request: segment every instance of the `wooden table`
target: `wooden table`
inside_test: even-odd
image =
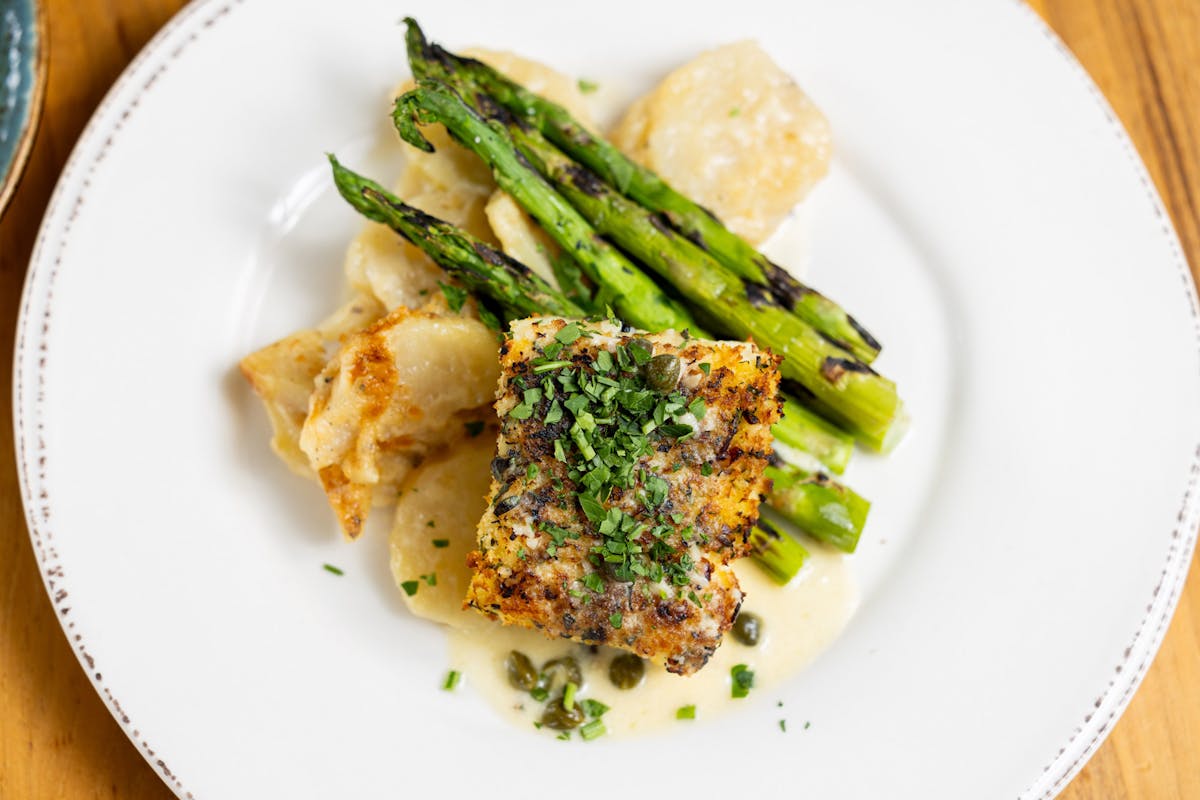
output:
[[[173,796],[126,739],[84,676],[51,611],[26,533],[15,471],[11,426],[0,425],[0,687],[0,798],[167,798]],[[1031,4],[1059,33],[1097,81],[1130,132],[1172,214],[1195,274],[1200,272],[1200,0],[1031,0]],[[26,175],[0,226],[0,353],[11,353],[19,296],[36,229],[61,168],[84,124],[114,79],[153,33],[184,3],[177,0],[47,0],[50,40],[49,84],[43,121]],[[1104,746],[1062,797],[1070,800],[1130,798],[1193,800],[1200,797],[1200,570],[1194,569],[1163,647],[1138,694]],[[10,419],[10,391],[0,392],[0,418]]]

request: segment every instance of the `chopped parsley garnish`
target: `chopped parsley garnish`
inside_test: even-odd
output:
[[[696,705],[686,705],[678,708],[675,715],[677,720],[693,720],[696,716]]]
[[[786,733],[787,728],[786,727],[786,719],[780,719],[778,724],[781,731]]]
[[[419,588],[419,581],[415,580],[408,580],[402,582],[400,585],[405,594],[410,597],[414,596],[417,592]]]
[[[613,628],[618,629],[622,628],[623,620],[621,613],[613,613],[609,619],[611,624]]]
[[[469,437],[473,438],[479,435],[485,428],[485,424],[484,421],[474,420],[463,423]]]
[[[423,574],[419,576],[428,586],[433,587],[437,585],[437,578],[436,573],[431,573],[427,574]]]
[[[803,727],[804,731],[805,730],[809,729],[811,725],[811,721],[806,721]]]
[[[432,528],[436,527],[436,521],[431,519],[427,521],[426,526],[430,528]]]
[[[343,570],[327,563],[322,566],[325,570],[335,575],[341,576],[344,575]]]
[[[706,362],[697,365],[704,375],[709,375],[711,370],[711,364]]]
[[[457,670],[450,670],[447,674],[441,688],[446,691],[453,691],[459,682],[461,675]]]
[[[586,94],[593,93],[599,88],[599,84],[586,79],[580,78],[577,82],[578,88],[581,93]]]
[[[704,476],[711,476],[714,470],[714,469],[711,463],[706,463],[701,466],[701,474]]]
[[[591,741],[603,735],[607,732],[604,724],[601,719],[594,719],[581,726],[580,731],[581,738],[585,741]]]
[[[440,282],[439,283],[440,287],[449,307],[452,312],[457,312],[461,310],[469,295],[465,289]]]
[[[598,718],[604,715],[610,708],[602,702],[589,698],[581,701],[581,705],[586,715],[593,718]]]
[[[528,692],[533,699],[539,702],[545,701],[549,696],[548,690],[540,686],[536,686]]]
[[[678,587],[687,587],[695,562],[687,551],[695,537],[690,528],[680,530],[682,515],[669,523],[664,513],[670,512],[671,483],[645,466],[676,443],[696,435],[694,423],[707,412],[703,398],[690,397],[675,384],[650,383],[648,364],[655,358],[653,344],[644,338],[592,348],[593,358],[583,358],[571,347],[582,338],[595,336],[583,323],[569,322],[544,342],[525,373],[510,379],[516,402],[506,414],[512,421],[541,420],[544,447],[563,468],[540,466],[557,492],[556,507],[569,511],[573,505],[582,514],[584,531],[599,540],[585,553],[594,570],[582,579],[584,589],[599,595],[608,580],[626,583],[645,578],[652,582],[666,580]],[[568,539],[580,539],[580,534],[543,521],[535,527],[550,538],[544,552],[553,559]],[[497,513],[520,503],[521,490],[497,500]],[[531,462],[522,468],[529,482],[539,475],[539,466]],[[589,599],[588,593],[563,587],[572,596]],[[609,617],[614,628],[621,627],[621,615]],[[646,513],[634,512],[628,500],[636,502]]]
[[[561,731],[555,738],[559,740],[566,741],[571,738],[570,731]]]
[[[449,547],[450,543],[449,539],[433,539],[432,542],[433,546],[440,549]]]
[[[555,334],[555,340],[563,345],[567,345],[571,344],[579,338],[582,333],[577,323],[571,323],[566,325]]]
[[[746,664],[739,664],[732,667],[731,672],[732,683],[731,686],[731,698],[745,698],[748,694],[754,683],[754,672],[749,669]]]

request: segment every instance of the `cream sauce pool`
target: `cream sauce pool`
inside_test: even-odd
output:
[[[805,543],[812,555],[799,575],[786,586],[779,586],[748,558],[734,566],[746,596],[741,610],[760,616],[762,628],[758,643],[752,647],[741,644],[730,634],[704,668],[688,677],[667,673],[662,667],[647,663],[644,681],[632,690],[617,689],[608,678],[609,662],[622,651],[606,647],[593,648],[565,640],[548,638],[537,632],[503,626],[480,617],[477,621],[451,628],[451,668],[459,670],[472,689],[517,725],[530,726],[539,719],[544,705],[509,685],[504,661],[512,649],[526,654],[537,667],[552,659],[570,655],[580,663],[585,681],[577,697],[598,700],[611,708],[603,717],[608,736],[635,735],[678,724],[676,710],[694,704],[696,719],[712,719],[746,701],[731,697],[731,667],[743,663],[755,673],[753,694],[766,691],[795,675],[838,636],[854,609],[857,594],[844,555],[822,545]]]

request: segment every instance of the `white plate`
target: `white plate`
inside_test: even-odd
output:
[[[25,290],[16,357],[16,435],[31,536],[55,608],[88,673],[126,732],[179,795],[207,798],[414,796],[439,784],[452,795],[486,788],[490,796],[695,790],[749,796],[1046,798],[1062,787],[1100,743],[1146,670],[1176,602],[1198,526],[1200,355],[1195,291],[1166,215],[1127,138],[1087,76],[1028,10],[1012,2],[804,3],[692,2],[684,15],[663,5],[616,0],[596,14],[562,4],[368,1],[347,4],[214,0],[191,5],[137,58],[95,115],[64,172],[43,226]],[[351,166],[387,170],[386,92],[406,72],[399,15],[414,13],[435,40],[516,49],[628,95],[703,46],[756,36],[828,112],[840,151],[837,168],[809,208],[812,281],[851,307],[887,344],[879,366],[897,379],[916,421],[909,439],[890,460],[859,457],[847,479],[876,502],[856,566],[862,605],[843,637],[791,684],[750,699],[742,712],[646,740],[562,744],[512,729],[469,691],[437,691],[448,661],[440,631],[406,614],[387,574],[382,536],[341,544],[322,498],[268,453],[266,422],[233,365],[247,351],[323,315],[336,301],[341,250],[360,223],[332,194],[321,154],[335,149]],[[797,258],[796,236],[780,237],[776,254]],[[346,568],[340,580],[320,569],[326,561]],[[780,733],[778,699],[793,725]]]

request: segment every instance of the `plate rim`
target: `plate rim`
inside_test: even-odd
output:
[[[246,0],[193,0],[173,16],[130,61],[93,112],[60,173],[42,219],[23,284],[13,354],[13,427],[17,471],[28,532],[42,580],[61,628],[86,675],[127,738],[178,797],[192,799],[193,795],[125,712],[106,684],[87,648],[86,638],[68,618],[66,579],[52,543],[53,532],[38,519],[39,503],[49,513],[49,498],[44,488],[34,493],[45,476],[37,469],[44,456],[30,460],[30,441],[41,454],[45,446],[26,421],[38,418],[32,411],[40,404],[46,333],[62,248],[89,187],[87,178],[104,157],[143,93],[204,33]],[[1078,774],[1107,737],[1140,686],[1161,645],[1187,579],[1200,528],[1200,444],[1193,452],[1188,478],[1160,576],[1144,613],[1106,687],[1056,754],[1021,794],[1021,798],[1044,800],[1054,797]],[[1183,287],[1193,322],[1194,344],[1200,352],[1200,299],[1183,247],[1160,194],[1128,132],[1089,73],[1051,27],[1023,0],[992,0],[1022,18],[1023,25],[1046,40],[1099,109],[1132,166],[1155,212]],[[31,118],[39,119],[44,92],[46,50],[43,4],[35,3],[39,41],[39,78],[35,83],[36,100]],[[19,175],[0,191],[0,212],[19,179]],[[32,409],[26,406],[30,379],[38,386]],[[35,125],[27,127],[23,144],[29,150]],[[170,51],[165,45],[182,33],[188,36]],[[55,223],[66,204],[72,207],[61,225]],[[47,263],[54,242],[58,245],[58,256]],[[121,110],[118,101],[132,91]],[[79,173],[85,176],[77,187],[74,179]]]
[[[48,80],[48,59],[49,43],[45,4],[36,0],[30,0],[28,7],[33,17],[28,30],[32,32],[34,44],[33,82],[25,101],[23,119],[20,125],[17,141],[5,174],[0,179],[0,219],[4,216],[22,181],[33,150],[33,145],[41,122]]]

